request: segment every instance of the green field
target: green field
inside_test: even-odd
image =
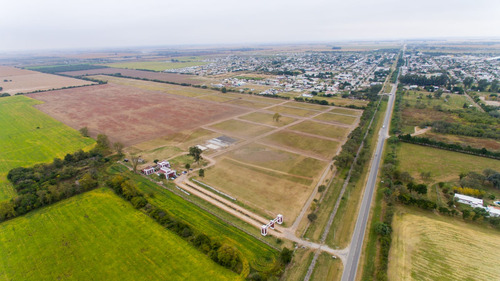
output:
[[[80,149],[85,149],[91,146],[96,142],[92,139],[82,137],[79,132],[57,121],[33,107],[33,106],[42,102],[28,98],[24,96],[15,96],[0,99],[0,181],[0,201],[10,198],[16,193],[6,179],[6,174],[13,168],[23,166],[30,166],[36,163],[46,162],[50,162],[57,157],[62,158],[68,153],[72,153]]]
[[[238,118],[241,119],[259,123],[279,127],[287,125],[295,121],[297,120],[295,119],[290,117],[282,116],[279,118],[279,122],[276,122],[273,118],[273,114],[258,112],[254,112],[240,117]]]
[[[289,128],[292,130],[303,132],[316,135],[332,138],[343,139],[348,135],[350,131],[348,128],[332,125],[316,122],[309,120],[306,120]]]
[[[168,211],[171,215],[180,219],[191,226],[192,228],[224,243],[230,244],[237,248],[243,255],[242,259],[247,262],[253,268],[263,271],[271,270],[274,267],[278,257],[278,252],[269,246],[251,236],[219,219],[213,215],[203,210],[169,191],[158,186],[142,176],[132,174],[124,167],[120,165],[115,165],[109,171],[113,173],[125,173],[127,177],[132,178],[140,190],[146,194],[148,201],[155,205]],[[258,229],[254,230],[258,235]]]
[[[315,119],[325,121],[331,121],[349,125],[351,125],[355,123],[357,119],[357,117],[355,117],[343,115],[331,113],[325,113],[313,118]]]
[[[157,71],[162,71],[166,70],[183,68],[187,67],[198,66],[207,64],[207,62],[198,61],[194,60],[190,60],[188,61],[177,62],[165,61],[150,61],[130,62],[116,63],[106,64],[106,66],[117,68],[136,69],[143,69]]]
[[[431,179],[433,182],[446,181],[454,181],[459,179],[459,173],[473,171],[481,173],[485,169],[489,168],[498,170],[500,164],[499,160],[476,156],[450,151],[412,144],[402,143],[399,148],[400,170],[409,172],[414,178],[419,179],[421,172],[431,172]]]
[[[429,107],[440,106],[444,110],[462,109],[464,104],[464,103],[471,104],[470,100],[464,95],[452,94],[443,93],[440,99],[432,98],[428,98],[427,95],[432,95],[434,94],[424,91],[406,91],[404,95],[404,104],[408,104],[413,107],[417,106],[425,106]],[[445,96],[449,96],[448,100]]]
[[[216,280],[240,280],[238,275],[216,264],[177,235],[162,227],[143,213],[134,209],[131,204],[116,196],[109,189],[98,189],[66,200],[15,219],[0,224],[0,279],[5,280]]]
[[[339,142],[337,142],[299,134],[291,131],[280,131],[263,138],[263,142],[285,147],[286,148],[295,149],[302,152],[306,154],[310,154],[314,156],[322,157],[328,159],[334,156],[338,148]]]

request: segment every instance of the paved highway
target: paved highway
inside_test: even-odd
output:
[[[355,280],[364,237],[369,215],[378,172],[381,160],[382,152],[385,141],[389,136],[389,128],[398,81],[393,86],[391,93],[389,95],[388,105],[384,119],[383,126],[380,130],[375,151],[375,155],[372,159],[370,168],[369,177],[365,189],[354,232],[351,240],[349,252],[342,276],[342,281],[353,281]]]

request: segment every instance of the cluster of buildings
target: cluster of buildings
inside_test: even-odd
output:
[[[157,163],[156,166],[149,166],[141,170],[141,172],[145,175],[150,175],[154,174],[159,175],[164,174],[167,179],[173,179],[177,177],[176,171],[172,169],[171,170],[171,166],[169,162],[165,160],[162,161]]]
[[[402,68],[401,75],[410,74],[415,74],[431,76],[446,73],[453,81],[462,82],[467,77],[472,77],[476,82],[480,80],[485,79],[490,82],[496,79],[500,79],[500,57],[489,54],[443,54],[428,52],[415,51],[406,51],[405,60],[405,64]]]
[[[186,73],[209,77],[231,73],[235,73],[234,77],[222,79],[220,86],[238,87],[252,89],[252,85],[267,86],[263,94],[277,94],[281,92],[310,92],[314,91],[335,94],[340,91],[359,90],[384,81],[397,54],[397,50],[375,50],[377,51],[353,52],[300,52],[267,54],[229,55],[209,58],[206,65],[167,70],[169,72]],[[256,79],[245,79],[244,75],[238,78],[238,73],[249,73],[247,72],[269,74],[268,78]]]
[[[482,199],[477,198],[469,196],[456,193],[454,196],[455,200],[460,203],[468,205],[474,208],[482,208],[486,210],[492,217],[500,217],[500,209],[499,207],[490,205],[491,206],[484,207],[484,203]]]

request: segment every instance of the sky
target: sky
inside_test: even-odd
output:
[[[304,43],[309,42],[334,42],[350,40],[397,40],[402,39],[488,37],[500,38],[500,1],[496,0],[346,0],[255,0],[249,1],[227,0],[139,0],[7,0],[0,5],[0,51],[15,51],[53,49],[111,48],[122,47],[218,44]]]

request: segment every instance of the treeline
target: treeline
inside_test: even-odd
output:
[[[272,272],[260,272],[256,269],[245,268],[246,265],[242,262],[242,253],[232,246],[228,244],[221,243],[215,239],[210,237],[203,233],[197,231],[184,221],[175,217],[166,210],[158,207],[154,205],[145,198],[143,193],[139,191],[132,180],[128,179],[121,175],[115,175],[114,177],[107,180],[106,185],[114,191],[118,195],[131,203],[136,209],[140,210],[152,218],[158,223],[176,234],[192,245],[194,247],[206,255],[215,262],[239,274],[243,272],[245,276],[252,270],[254,272],[247,277],[251,280],[265,280],[270,277],[277,276],[281,274],[285,265],[291,261],[293,252],[285,247],[280,254],[280,267],[274,268]]]
[[[365,132],[369,129],[368,126],[372,117],[375,113],[377,106],[376,102],[370,102],[360,118],[359,126],[350,133],[346,142],[342,147],[341,151],[338,155],[334,157],[335,162],[335,166],[339,169],[344,169],[350,167],[353,162],[359,148],[363,140]]]
[[[474,126],[469,125],[465,125],[458,123],[452,123],[445,121],[435,121],[431,123],[424,124],[432,126],[432,131],[444,134],[448,134],[468,136],[475,137],[487,138],[496,139],[500,139],[500,131],[487,125],[483,124],[474,124]]]
[[[96,84],[88,84],[86,85],[72,86],[68,86],[59,88],[55,88],[43,90],[38,90],[22,93],[17,93],[14,95],[27,95],[37,93],[47,92],[52,91],[77,88],[84,87],[93,86]],[[107,84],[107,82],[105,81],[97,80],[93,82],[98,82],[98,84]],[[84,80],[89,80],[87,79],[86,79]],[[93,79],[91,80],[96,80],[94,79]]]
[[[111,179],[106,181],[106,185],[112,189],[115,193],[128,201],[137,209],[141,210],[161,225],[175,233],[217,263],[237,273],[241,273],[243,266],[240,252],[232,246],[215,241],[203,233],[198,233],[187,224],[171,215],[168,211],[152,205],[135,186],[134,182],[125,178],[120,175],[116,175]]]
[[[500,152],[489,151],[485,148],[473,148],[469,146],[462,146],[458,144],[451,144],[440,141],[436,141],[425,137],[419,137],[415,136],[413,137],[409,134],[404,135],[398,135],[399,140],[405,142],[415,144],[425,145],[448,150],[470,154],[497,159],[500,159]]]
[[[82,64],[76,64],[74,65],[70,65],[52,66],[42,67],[32,68],[28,68],[28,69],[45,73],[54,74],[60,72],[77,71],[90,70],[95,69],[107,68],[109,67],[100,65]]]
[[[399,81],[404,84],[423,86],[444,86],[448,83],[449,79],[447,75],[443,74],[442,74],[438,76],[433,76],[429,78],[426,77],[428,76],[423,75],[411,74],[408,74],[400,76]]]
[[[72,154],[67,154],[63,159],[55,158],[51,164],[38,164],[29,168],[22,167],[11,169],[7,175],[7,179],[12,183],[18,195],[9,201],[0,203],[0,221],[10,219],[27,213],[38,208],[45,206],[84,192],[93,189],[98,186],[98,168],[109,160],[103,157],[101,151],[95,148],[88,153],[80,150]]]
[[[324,100],[320,100],[307,98],[301,97],[294,97],[294,100],[298,102],[305,102],[314,104],[325,105],[330,105],[334,106],[335,105],[332,101],[332,103],[328,103],[328,101]]]
[[[382,89],[383,85],[381,84],[377,84],[369,87],[361,91],[352,91],[350,95],[350,96],[354,97],[358,99],[364,99],[372,101],[376,101],[378,99],[378,95],[379,93]]]

